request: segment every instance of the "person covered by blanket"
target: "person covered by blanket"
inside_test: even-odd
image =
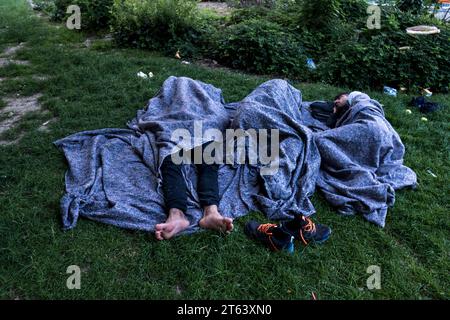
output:
[[[327,126],[331,128],[335,128],[339,119],[350,109],[357,97],[365,94],[359,91],[355,91],[348,93],[346,92],[338,94],[334,99],[333,106],[333,113],[329,117],[327,121]]]
[[[326,123],[328,127],[333,128],[335,127],[337,122],[342,116],[345,112],[349,110],[350,106],[348,99],[349,93],[346,92],[338,94],[334,99],[333,106],[333,112],[328,118]]]
[[[155,237],[159,240],[169,239],[173,237],[189,227],[190,223],[185,214],[187,209],[187,187],[183,177],[183,167],[195,162],[193,156],[195,152],[191,152],[191,157],[187,163],[178,164],[174,162],[172,156],[167,156],[164,160],[161,167],[163,193],[167,211],[168,217],[165,223],[157,224],[155,228]],[[201,228],[214,230],[222,233],[229,234],[233,229],[233,219],[222,216],[218,209],[219,199],[218,172],[218,164],[206,164],[203,158],[200,164],[194,163],[198,174],[197,190],[200,204],[203,209],[203,218],[198,222]],[[199,147],[201,151],[209,144],[207,143]],[[181,157],[184,155],[182,150],[177,154]]]
[[[331,101],[318,101],[311,103],[311,113],[314,118],[324,123],[327,127],[331,128],[335,128],[338,121],[350,108],[349,100],[348,102],[349,93],[345,92],[341,92]]]

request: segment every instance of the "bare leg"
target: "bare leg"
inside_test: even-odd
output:
[[[224,217],[220,214],[216,205],[211,205],[204,208],[204,214],[203,218],[199,222],[199,226],[202,228],[209,229],[229,234],[234,228],[233,224],[233,220],[230,218]]]
[[[178,209],[173,208],[169,210],[169,214],[168,218],[165,223],[160,224],[156,225],[155,230],[155,237],[159,240],[169,239],[175,236],[175,235],[188,228],[190,223],[189,222],[182,211]]]

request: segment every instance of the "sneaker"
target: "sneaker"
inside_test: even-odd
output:
[[[296,215],[293,220],[288,221],[281,224],[280,228],[284,231],[292,236],[297,240],[301,241],[306,245],[311,242],[320,244],[325,242],[330,237],[331,233],[331,229],[327,226],[320,224],[315,224],[311,219],[306,217],[302,215]]]
[[[279,227],[275,224],[269,224],[271,223],[263,224],[259,223],[256,221],[251,221],[246,224],[244,229],[244,233],[251,238],[263,243],[273,251],[278,251],[285,250],[290,253],[294,253],[294,242],[293,244],[294,237],[284,231]]]

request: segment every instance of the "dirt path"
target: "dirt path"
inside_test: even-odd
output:
[[[16,96],[4,97],[2,100],[6,106],[0,109],[0,146],[15,144],[19,142],[24,133],[20,133],[11,140],[5,140],[1,138],[3,134],[17,126],[23,118],[26,115],[32,112],[43,112],[39,100],[43,94],[38,93],[31,96],[21,97],[18,93]],[[16,54],[26,47],[26,43],[20,43],[18,44],[7,47],[0,55],[0,68],[11,64],[30,65],[30,61],[18,60],[14,58]],[[47,76],[37,75],[32,75],[31,78],[36,81],[43,81],[47,80]],[[53,120],[47,120],[38,130],[42,132],[48,131],[47,125]],[[24,77],[16,77],[12,78],[2,77],[0,80],[0,84],[11,79],[12,81],[21,79]]]

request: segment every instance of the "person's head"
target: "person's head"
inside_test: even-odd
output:
[[[340,93],[340,94],[336,96],[334,100],[334,104],[337,108],[341,108],[345,106],[348,102],[348,93]]]

